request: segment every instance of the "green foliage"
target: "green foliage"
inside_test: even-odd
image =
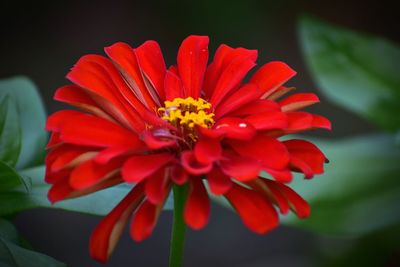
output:
[[[25,248],[21,244],[20,239],[17,232],[10,222],[9,224],[6,220],[0,219],[0,266],[21,267],[66,267],[66,265],[48,256],[33,251]]]
[[[400,126],[400,79],[399,75],[400,65],[400,48],[387,40],[377,37],[353,32],[349,30],[329,25],[316,19],[305,17],[299,22],[299,35],[305,58],[308,64],[319,89],[333,102],[370,120],[379,126],[387,130],[394,131],[399,130]]]
[[[337,141],[326,141],[318,140],[314,141],[327,155],[331,162],[326,166],[325,175],[315,177],[311,180],[305,180],[299,177],[292,182],[291,186],[312,205],[312,213],[309,219],[302,220],[289,216],[284,219],[287,223],[300,225],[314,231],[331,234],[346,235],[360,235],[386,227],[400,223],[400,214],[398,204],[400,200],[400,184],[398,180],[400,171],[400,151],[391,135],[374,135],[370,136],[359,137]]]
[[[21,131],[20,126],[18,122],[18,115],[15,103],[10,97],[6,95],[1,98],[2,94],[0,94],[0,157],[0,161],[13,167],[17,164],[18,156],[20,155],[21,145]]]
[[[19,169],[35,166],[42,163],[44,155],[44,149],[47,139],[47,135],[44,129],[46,118],[45,110],[40,96],[34,84],[27,78],[20,76],[0,81],[0,100],[3,101],[0,108],[0,130],[3,118],[10,118],[10,124],[12,119],[13,125],[2,127],[7,131],[9,138],[13,137],[15,142],[20,142],[21,146],[21,154],[14,152],[11,156],[19,158],[16,165],[18,170]],[[1,143],[2,150],[4,145],[10,146],[13,142]],[[8,105],[3,102],[9,98]],[[16,164],[9,164],[12,166]],[[3,112],[6,110],[6,114]]]

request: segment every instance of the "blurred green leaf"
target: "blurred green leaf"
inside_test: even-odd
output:
[[[342,28],[332,26],[314,18],[304,17],[299,24],[299,35],[305,58],[320,89],[333,102],[370,120],[382,128],[393,131],[400,129],[400,77],[399,73],[400,67],[400,48],[394,44],[381,38],[365,34],[356,33]]]
[[[0,162],[0,192],[8,191],[23,184],[24,180],[13,168],[9,166],[5,163],[1,161]]]
[[[23,210],[35,208],[51,208],[67,210],[97,215],[106,215],[127,195],[132,188],[132,185],[126,184],[122,184],[115,186],[81,197],[62,201],[52,205],[47,198],[47,193],[50,187],[51,186],[44,182],[44,178],[45,166],[39,166],[19,172],[21,176],[29,177],[32,183],[30,192],[28,193],[18,190],[9,191],[0,194],[0,215],[14,214],[15,213]],[[165,205],[164,209],[172,209],[173,205],[171,197],[169,197]]]
[[[34,166],[42,163],[44,156],[44,149],[47,139],[47,135],[44,129],[46,119],[46,115],[41,98],[35,86],[28,78],[20,76],[0,81],[0,99],[4,99],[8,95],[15,103],[16,105],[9,103],[9,106],[17,109],[19,117],[13,122],[21,127],[22,141],[21,153],[20,153],[17,164],[17,169],[20,169]]]
[[[15,103],[9,96],[4,96],[2,99],[0,94],[0,156],[0,160],[7,164],[11,166],[15,166],[17,162],[20,153],[21,147],[21,132],[20,127],[18,123],[18,116]]]
[[[15,229],[12,224],[0,218],[0,266],[21,267],[66,267],[66,265],[46,255],[35,252],[27,249],[20,246],[19,241],[18,235]]]
[[[395,144],[393,135],[374,135],[347,139],[340,141],[327,141],[317,140],[313,141],[326,153],[331,162],[326,166],[325,174],[315,177],[311,180],[304,180],[299,177],[291,183],[291,187],[307,200],[311,204],[312,213],[309,219],[300,220],[291,214],[283,219],[287,223],[299,225],[315,231],[332,234],[361,235],[381,228],[400,223],[400,184],[399,180],[400,168],[400,150]]]

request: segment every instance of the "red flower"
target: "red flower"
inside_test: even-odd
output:
[[[285,184],[292,180],[292,171],[300,171],[308,178],[323,172],[324,154],[312,143],[302,140],[279,141],[284,135],[317,128],[330,129],[330,123],[326,118],[297,110],[318,102],[318,97],[310,93],[298,93],[277,101],[283,95],[292,89],[282,85],[297,73],[282,62],[270,62],[258,69],[248,82],[244,81],[246,74],[256,65],[257,51],[220,45],[212,62],[208,67],[208,36],[190,36],[183,41],[178,53],[177,64],[167,69],[159,45],[153,41],[148,41],[135,49],[124,43],[117,43],[104,49],[109,58],[96,55],[88,55],[81,58],[66,76],[74,84],[58,88],[54,99],[76,107],[81,111],[63,110],[55,113],[48,118],[47,129],[52,132],[48,147],[46,181],[52,184],[48,197],[53,202],[85,195],[121,183],[135,184],[132,190],[110,214],[106,216],[93,233],[90,244],[91,256],[105,262],[113,249],[123,229],[133,213],[130,229],[133,240],[140,241],[148,237],[152,232],[172,185],[189,184],[189,191],[184,210],[184,219],[187,225],[194,229],[199,229],[205,226],[209,218],[210,200],[204,184],[208,185],[210,192],[215,195],[223,195],[232,205],[248,228],[258,233],[265,233],[278,225],[276,206],[283,215],[291,209],[301,218],[309,216],[310,209],[307,203]],[[267,179],[259,177],[261,171],[266,172],[272,179]]]

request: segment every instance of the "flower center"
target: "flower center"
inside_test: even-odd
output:
[[[164,107],[159,108],[158,111],[162,119],[168,122],[177,127],[180,127],[192,129],[196,125],[207,128],[210,128],[215,122],[213,118],[216,114],[209,112],[211,108],[211,104],[201,98],[195,99],[189,97],[187,98],[176,98],[171,101],[164,101]]]

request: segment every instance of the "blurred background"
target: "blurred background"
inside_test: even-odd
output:
[[[1,1],[0,7],[1,47],[0,79],[22,74],[32,79],[39,89],[49,114],[64,107],[51,99],[55,89],[69,82],[64,77],[80,56],[91,53],[104,54],[102,48],[120,40],[136,47],[148,39],[158,40],[168,64],[173,64],[180,43],[189,34],[209,35],[211,55],[220,43],[259,50],[259,66],[271,60],[283,60],[299,73],[288,83],[300,91],[317,92],[323,102],[310,110],[329,118],[333,125],[333,132],[314,132],[313,135],[331,140],[340,140],[368,133],[378,133],[380,129],[360,115],[340,107],[321,95],[303,56],[298,36],[298,21],[301,15],[307,14],[317,17],[330,24],[383,37],[395,43],[400,43],[398,10],[385,1],[296,1],[292,0],[264,1],[207,0],[195,1],[172,0],[168,1],[15,1]],[[391,240],[390,246],[382,240],[385,235],[400,237],[399,228],[392,224],[389,232],[377,229],[365,236],[345,237],[325,231],[312,231],[312,227],[300,227],[282,226],[268,235],[260,236],[252,233],[243,226],[237,215],[222,207],[214,204],[209,225],[202,231],[188,231],[185,255],[185,266],[224,266],[243,267],[280,266],[369,266],[400,266],[400,247]],[[97,266],[123,267],[128,266],[165,266],[168,261],[170,231],[172,215],[169,211],[162,213],[154,234],[147,240],[139,244],[133,242],[126,231],[109,263],[104,266],[89,259],[87,245],[90,234],[101,218],[94,216],[56,210],[36,209],[20,213],[14,221],[21,234],[34,249],[64,262],[70,267]],[[376,261],[370,261],[372,253],[376,253]],[[374,220],[374,211],[370,210],[370,217]],[[366,264],[362,258],[369,258]]]

